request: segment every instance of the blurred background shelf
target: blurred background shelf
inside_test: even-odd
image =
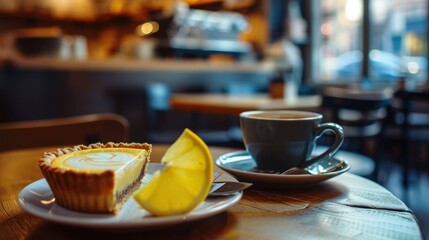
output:
[[[1,67],[6,68],[28,70],[28,69],[41,70],[50,70],[55,71],[59,70],[68,71],[125,71],[148,72],[162,71],[171,72],[218,72],[249,73],[273,75],[275,67],[272,62],[259,62],[245,63],[229,61],[223,61],[191,60],[159,59],[143,60],[122,58],[102,59],[70,60],[66,60],[47,58],[38,58],[34,59],[24,58],[16,58],[14,59],[3,59]]]

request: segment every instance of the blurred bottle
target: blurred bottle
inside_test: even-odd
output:
[[[88,57],[88,50],[86,37],[81,35],[76,35],[74,37],[72,46],[73,58],[77,60],[86,60]]]
[[[413,77],[409,77],[405,74],[402,74],[398,80],[397,85],[397,90],[401,90],[412,91],[416,89],[416,82],[414,78]]]
[[[271,98],[276,99],[284,99],[285,102],[292,102],[296,100],[297,96],[298,85],[294,77],[293,78],[292,70],[288,70],[286,71],[277,71],[274,75],[270,83],[269,90],[269,91]]]
[[[283,95],[284,101],[288,103],[293,102],[297,99],[298,93],[298,88],[299,84],[294,76],[293,71],[291,68],[290,70],[285,72],[284,74],[283,81],[284,79],[283,93],[284,91]]]
[[[271,98],[276,99],[280,99],[284,97],[284,76],[282,72],[281,71],[277,71],[274,75],[270,83],[269,87],[269,91]]]
[[[400,76],[400,78],[398,80],[396,87],[397,90],[405,90],[406,86],[405,87],[406,83],[406,78],[404,76]]]

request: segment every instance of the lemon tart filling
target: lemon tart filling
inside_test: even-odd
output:
[[[46,153],[43,158],[39,161],[41,169],[53,192],[57,202],[62,206],[74,210],[89,212],[105,212],[116,213],[128,199],[134,191],[138,189],[140,185],[148,164],[151,150],[151,145],[147,144],[118,144],[110,143],[105,145],[101,144],[95,144],[87,146],[77,146],[70,148],[59,149],[53,153]]]

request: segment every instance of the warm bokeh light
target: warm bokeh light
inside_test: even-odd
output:
[[[94,19],[94,13],[96,10],[96,6],[93,1],[81,0],[46,0],[44,1],[38,1],[38,4],[33,4],[41,9],[49,9],[50,13],[51,14],[56,17],[64,18],[65,17],[81,19]]]
[[[413,61],[414,62],[408,62],[407,67],[409,73],[413,74],[417,74],[420,70],[419,64],[418,63]]]
[[[137,26],[136,30],[136,34],[140,36],[148,35],[157,32],[159,29],[159,25],[158,23],[154,21],[149,21],[151,22],[146,22],[138,26]]]
[[[328,23],[323,23],[320,28],[321,33],[325,36],[327,36],[331,35],[333,31],[333,27],[332,24]]]
[[[113,0],[111,3],[110,7],[110,11],[113,13],[119,13],[123,10],[124,6],[124,2],[120,0]]]

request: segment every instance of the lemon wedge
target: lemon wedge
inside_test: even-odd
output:
[[[165,168],[161,171],[156,171],[152,176],[149,182],[133,195],[134,198],[140,206],[155,216],[161,216],[183,214],[191,211],[204,201],[207,196],[211,186],[213,174],[213,163],[211,154],[207,146],[203,140],[189,129],[185,129],[179,137],[168,149],[161,159],[161,163],[165,164]]]

